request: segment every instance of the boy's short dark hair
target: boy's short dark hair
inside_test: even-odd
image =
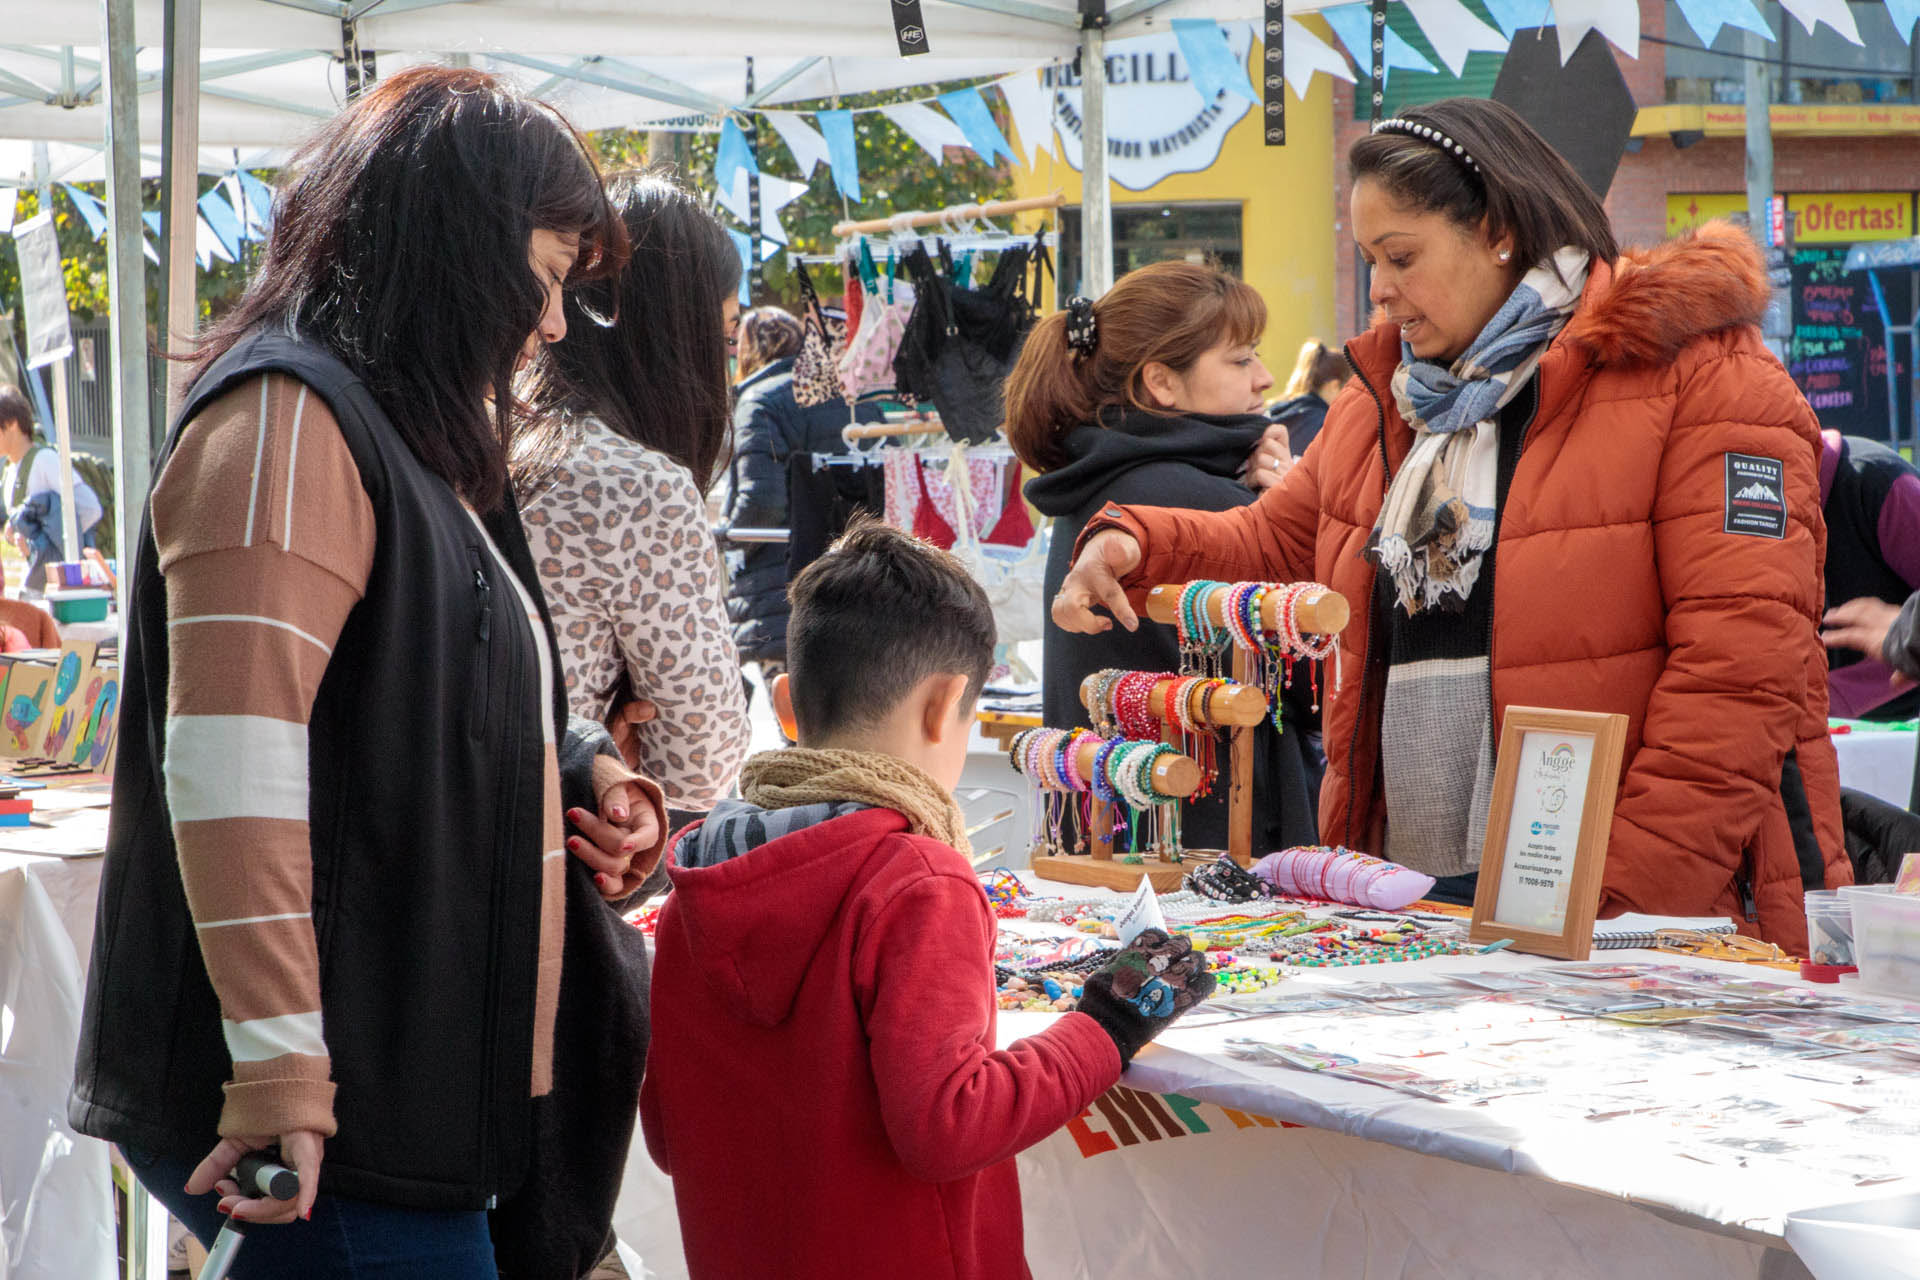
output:
[[[31,438],[34,427],[34,413],[28,400],[18,387],[8,384],[0,384],[0,426],[16,425]]]
[[[787,644],[795,720],[802,739],[816,739],[881,719],[930,674],[965,674],[969,680],[963,706],[974,704],[990,668],[997,633],[990,605],[982,588],[951,555],[869,517],[860,520],[791,583]]]

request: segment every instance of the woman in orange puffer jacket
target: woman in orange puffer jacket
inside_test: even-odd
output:
[[[1501,718],[1511,704],[1623,713],[1630,719],[1604,877],[1601,914],[1717,915],[1804,955],[1803,889],[1851,882],[1841,836],[1836,756],[1826,733],[1826,660],[1818,637],[1825,536],[1819,501],[1817,420],[1756,329],[1770,293],[1757,249],[1724,224],[1646,252],[1620,254],[1599,201],[1561,158],[1513,112],[1493,102],[1455,99],[1410,109],[1353,145],[1352,232],[1371,265],[1379,323],[1346,346],[1355,377],[1334,405],[1314,446],[1256,505],[1223,514],[1115,506],[1091,520],[1052,610],[1061,627],[1086,631],[1138,622],[1125,592],[1192,578],[1324,581],[1356,606],[1340,644],[1344,681],[1326,702],[1322,839],[1382,854],[1440,878],[1436,895],[1472,900]]]

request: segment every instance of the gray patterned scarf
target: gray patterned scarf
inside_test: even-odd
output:
[[[1410,615],[1427,608],[1458,610],[1475,587],[1482,554],[1492,543],[1497,489],[1499,411],[1526,385],[1551,341],[1571,317],[1586,282],[1591,259],[1586,252],[1568,246],[1529,271],[1469,347],[1449,368],[1417,359],[1403,341],[1401,362],[1392,379],[1392,392],[1401,415],[1414,432],[1414,444],[1391,485],[1369,544],[1369,554],[1391,575],[1399,605]]]

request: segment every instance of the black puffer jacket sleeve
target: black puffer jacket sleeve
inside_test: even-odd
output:
[[[1920,592],[1916,592],[1906,600],[1882,644],[1881,658],[1889,666],[1909,679],[1920,680]]]

